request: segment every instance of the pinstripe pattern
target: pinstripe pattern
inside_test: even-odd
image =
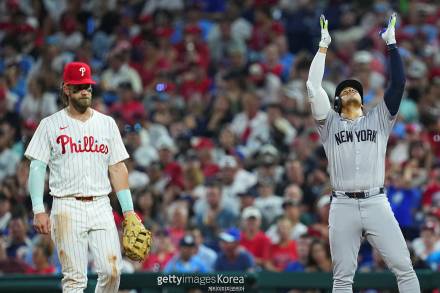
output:
[[[49,180],[50,194],[59,197],[75,194],[96,195],[103,195],[111,192],[111,187],[108,175],[108,166],[127,159],[128,155],[116,124],[113,118],[95,111],[90,119],[84,122],[69,117],[64,109],[42,120],[35,133],[25,153],[26,157],[40,160],[49,164],[50,174]],[[94,142],[90,148],[98,152],[83,151],[85,146],[85,137],[92,137]],[[63,154],[63,141],[66,141]],[[104,148],[109,148],[106,154]]]
[[[87,284],[87,265],[89,248],[95,261],[98,275],[98,282],[95,292],[117,292],[119,286],[122,261],[119,237],[115,224],[108,194],[111,190],[110,181],[108,175],[108,166],[124,160],[129,157],[114,119],[94,110],[90,119],[84,122],[71,118],[64,109],[41,121],[25,153],[27,158],[40,160],[48,164],[50,172],[49,181],[50,193],[54,198],[51,214],[51,236],[57,248],[58,254],[62,267],[63,277],[62,281],[63,293],[83,292]],[[74,196],[95,196],[93,201],[78,201]]]
[[[385,175],[385,157],[388,138],[397,116],[391,116],[383,100],[365,115],[353,121],[342,119],[339,114],[332,110],[330,111],[324,124],[318,124],[317,128],[321,138],[329,163],[328,168],[330,175],[331,186],[334,190],[343,191],[354,191],[367,190],[383,186]],[[367,131],[371,133],[375,133],[374,140],[361,140],[359,134]],[[337,138],[343,136],[348,139],[343,143],[340,143]]]
[[[73,293],[74,292],[83,292],[87,285],[87,269],[88,251],[89,247],[96,264],[96,268],[98,275],[98,282],[95,292],[117,292],[119,286],[121,267],[121,251],[118,233],[114,221],[108,196],[96,197],[94,201],[88,202],[79,201],[72,197],[54,198],[51,216],[52,229],[51,233],[52,239],[57,246],[58,254],[62,267],[62,271],[64,276],[62,280],[63,292]]]

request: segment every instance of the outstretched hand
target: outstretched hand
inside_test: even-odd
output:
[[[323,14],[320,17],[321,35],[321,40],[319,44],[319,47],[328,48],[329,44],[331,43],[331,39],[330,35],[328,31],[328,21]]]
[[[390,17],[389,21],[388,22],[387,28],[382,29],[379,34],[386,43],[387,45],[396,44],[395,33],[395,27],[397,15],[394,11]]]

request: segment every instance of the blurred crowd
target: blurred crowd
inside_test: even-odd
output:
[[[323,86],[332,100],[337,82],[350,77],[358,78],[364,86],[365,110],[369,109],[382,99],[388,76],[385,44],[377,35],[392,11],[398,11],[397,42],[404,61],[407,83],[397,122],[388,142],[385,185],[392,208],[407,241],[416,269],[440,270],[440,9],[433,1],[251,0],[236,1],[218,0],[89,0],[5,0],[0,2],[0,270],[6,273],[52,274],[61,272],[58,257],[49,237],[37,235],[32,228],[32,211],[27,188],[29,162],[23,157],[23,153],[41,119],[61,109],[63,105],[59,97],[63,66],[70,61],[82,61],[90,64],[97,84],[93,89],[93,108],[116,119],[130,157],[126,162],[136,211],[154,236],[153,251],[142,264],[124,260],[124,272],[142,271],[189,272],[228,271],[331,271],[328,237],[328,217],[331,191],[325,153],[319,140],[307,100],[305,80],[320,37],[319,16],[323,12],[328,19],[332,43],[328,52]],[[379,271],[387,269],[378,253],[364,240],[359,255],[359,269],[363,271]],[[116,224],[121,228],[122,216],[116,197],[111,194]],[[50,212],[51,198],[46,186],[45,204]]]

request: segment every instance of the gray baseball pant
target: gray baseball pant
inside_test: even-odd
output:
[[[420,293],[420,286],[416,274],[412,266],[408,249],[405,240],[385,194],[381,194],[364,199],[355,199],[344,196],[333,197],[331,204],[329,218],[329,232],[330,244],[333,266],[333,293],[352,293],[352,287],[354,275],[357,267],[357,259],[363,234],[365,235],[370,244],[378,250],[386,264],[395,275],[398,283],[399,292],[404,293]]]

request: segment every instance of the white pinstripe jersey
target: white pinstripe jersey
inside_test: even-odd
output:
[[[129,157],[124,145],[118,128],[113,118],[94,110],[92,115],[85,123],[69,116],[64,108],[41,121],[26,150],[25,156],[30,159],[36,159],[48,164],[50,171],[49,182],[50,194],[58,197],[76,194],[93,195],[105,195],[111,192],[111,187],[108,175],[108,166],[115,164]]]
[[[341,191],[358,191],[381,187],[384,185],[385,172],[385,157],[388,138],[397,116],[392,116],[386,106],[384,99],[363,116],[359,117],[354,121],[342,118],[339,114],[332,110],[330,110],[324,123],[316,125],[328,159],[330,178],[331,184],[334,190]]]

